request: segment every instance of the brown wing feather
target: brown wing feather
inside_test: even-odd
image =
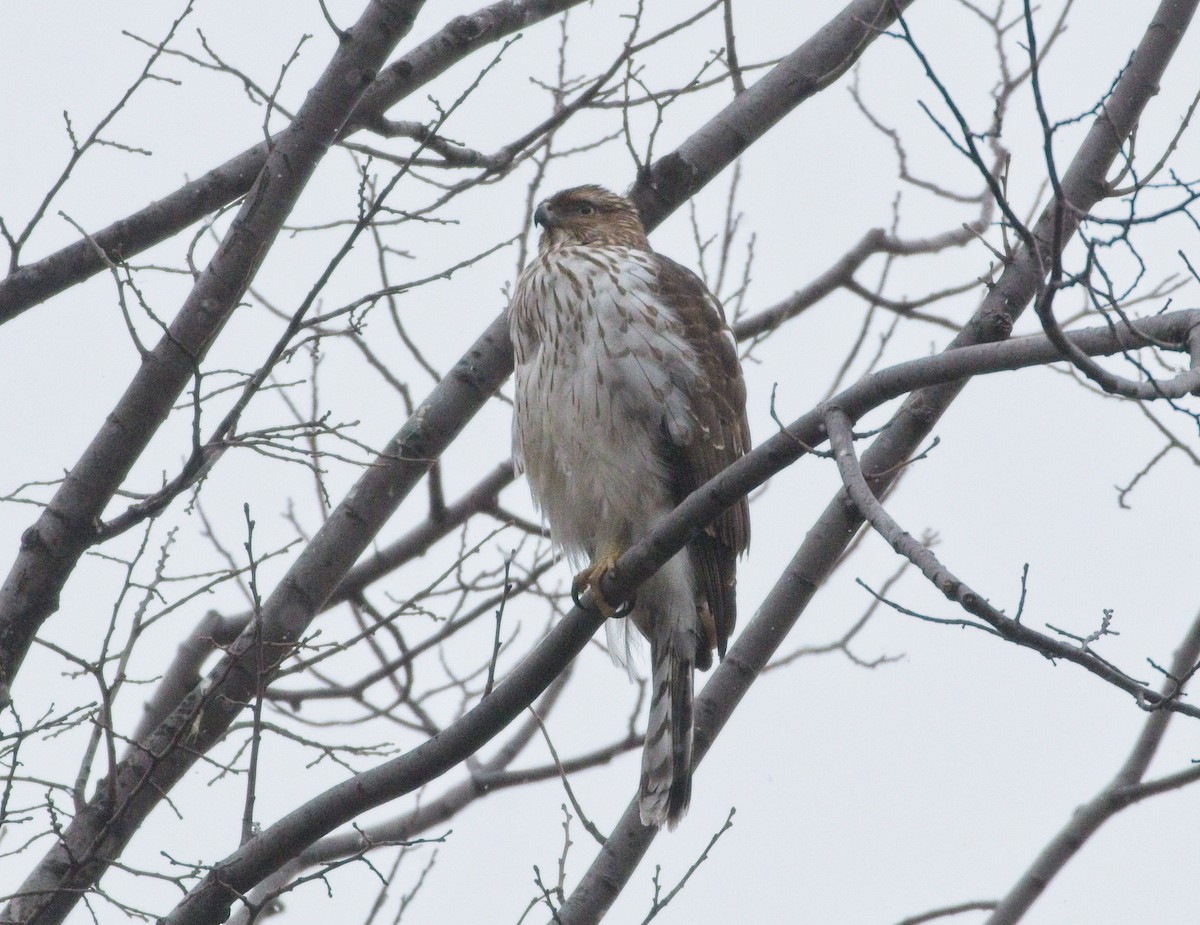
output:
[[[735,347],[720,306],[696,275],[668,258],[656,254],[659,265],[657,295],[673,309],[683,326],[682,333],[699,359],[704,374],[689,390],[692,410],[698,425],[696,438],[689,445],[673,447],[676,503],[742,456],[749,449],[750,439],[745,407],[746,392]],[[722,658],[736,621],[736,559],[749,545],[749,514],[745,497],[724,511],[688,544],[716,630],[715,646]],[[706,660],[703,654],[698,656],[698,667],[707,667]]]

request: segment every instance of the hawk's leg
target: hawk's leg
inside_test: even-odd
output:
[[[633,598],[618,607],[613,607],[606,599],[601,591],[600,582],[613,569],[622,550],[609,549],[588,567],[576,575],[572,583],[571,598],[577,606],[584,606],[579,598],[585,590],[591,591],[591,600],[597,610],[607,618],[619,618],[627,616],[633,608],[634,602]]]

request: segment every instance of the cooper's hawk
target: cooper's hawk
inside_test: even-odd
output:
[[[719,305],[693,273],[651,250],[633,203],[598,186],[583,186],[558,193],[538,206],[533,220],[544,228],[538,252],[520,276],[509,316],[516,363],[515,458],[548,522],[553,539],[574,561],[591,563],[575,580],[576,592],[588,586],[605,609],[598,582],[625,549],[642,538],[687,495],[745,452],[749,443],[744,387],[733,338]],[[652,699],[643,755],[639,802],[642,824],[674,827],[688,807],[691,785],[694,667],[710,668],[713,648],[723,657],[736,618],[735,565],[749,538],[748,510],[744,499],[720,515],[638,589],[630,619],[651,645]],[[628,651],[615,644],[614,655],[628,664]]]

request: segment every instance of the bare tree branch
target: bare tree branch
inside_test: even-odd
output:
[[[913,0],[853,0],[815,35],[778,63],[768,74],[736,96],[733,102],[674,151],[654,164],[636,182],[629,193],[648,229],[657,225],[794,108],[841,76]]]

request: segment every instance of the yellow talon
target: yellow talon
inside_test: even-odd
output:
[[[618,607],[613,607],[603,595],[600,584],[604,577],[613,570],[619,557],[619,552],[611,551],[604,554],[587,568],[576,575],[572,583],[572,598],[576,605],[583,607],[580,597],[585,590],[591,593],[591,601],[596,609],[607,618],[615,618],[627,615],[632,606],[631,601]]]

